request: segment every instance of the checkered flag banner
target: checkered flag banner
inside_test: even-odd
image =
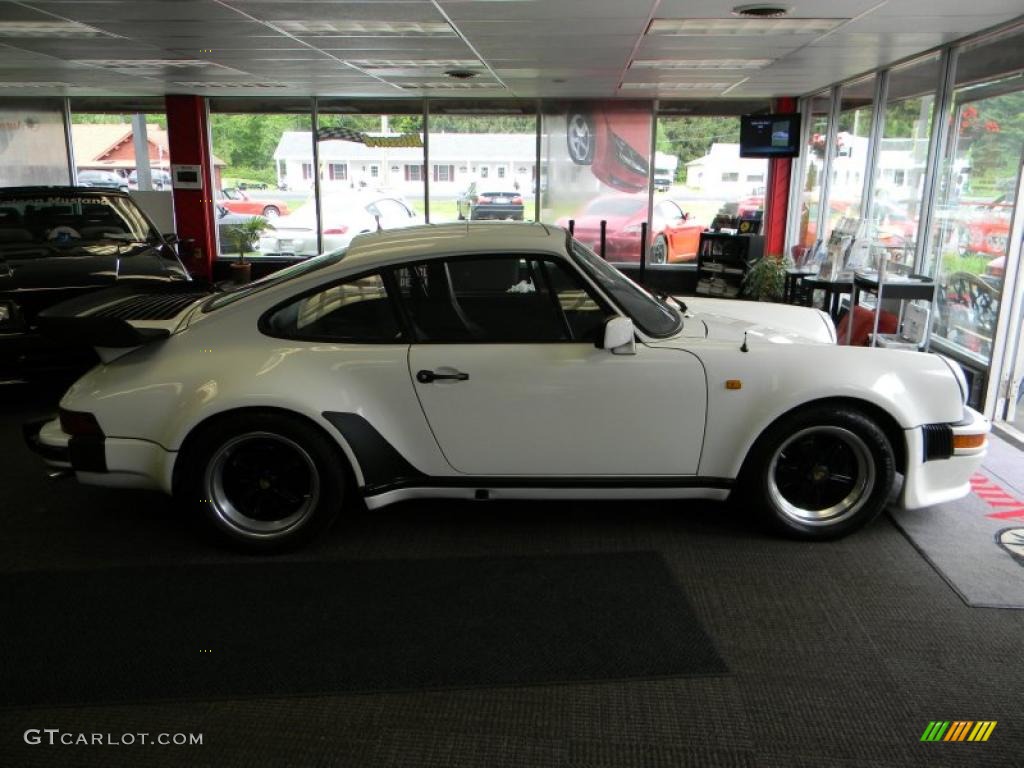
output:
[[[362,132],[346,128],[337,127],[319,128],[317,132],[317,141],[337,140],[348,141],[366,144],[366,134]]]
[[[318,128],[317,133],[317,141],[335,140],[348,141],[363,144],[368,147],[414,148],[423,146],[420,135],[414,133],[389,136],[376,136],[346,128]]]

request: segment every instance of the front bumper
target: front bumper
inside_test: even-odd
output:
[[[69,469],[75,472],[77,479],[85,484],[123,488],[140,488],[171,492],[173,464],[177,454],[149,441],[136,439],[107,437],[97,438],[72,437],[62,431],[58,418],[23,425],[23,433],[28,447],[43,459],[48,466],[58,469]]]
[[[987,442],[976,448],[954,448],[950,457],[926,459],[927,452],[925,428],[919,427],[906,431],[907,445],[907,465],[904,484],[900,500],[902,508],[915,509],[952,501],[966,496],[970,491],[970,478],[979,470],[987,451]],[[988,434],[991,426],[985,416],[965,406],[964,420],[951,426],[953,437]]]

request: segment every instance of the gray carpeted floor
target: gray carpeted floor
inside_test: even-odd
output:
[[[437,766],[612,767],[747,766],[789,768],[892,766],[1019,766],[1024,749],[1024,611],[968,607],[886,516],[851,538],[823,545],[771,539],[752,529],[743,515],[715,504],[414,504],[352,516],[312,549],[274,562],[653,551],[661,554],[730,671],[728,676],[394,693],[180,702],[165,704],[6,709],[0,716],[0,766]],[[143,493],[115,493],[47,481],[41,468],[17,446],[16,411],[0,417],[5,490],[0,497],[0,570],[24,572],[228,562],[236,557],[210,547],[165,498]],[[202,747],[26,746],[22,733],[31,728],[57,728],[75,733],[202,732]],[[999,725],[985,744],[920,743],[922,731],[934,719],[995,719]],[[161,663],[140,647],[134,660],[142,674]]]

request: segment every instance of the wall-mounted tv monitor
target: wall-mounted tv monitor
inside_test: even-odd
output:
[[[770,114],[768,115],[746,115],[741,117],[740,138],[740,156],[748,158],[795,157],[800,154],[800,114]]]

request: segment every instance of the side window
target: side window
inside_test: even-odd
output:
[[[581,281],[555,262],[511,255],[498,257],[429,262],[395,270],[401,299],[418,339],[427,342],[488,342],[492,343],[594,341],[594,329],[603,326],[605,313],[584,289]]]
[[[318,292],[295,300],[273,312],[265,324],[272,335],[289,338],[359,343],[389,343],[402,341],[402,333],[381,275],[374,274],[330,286]]]

